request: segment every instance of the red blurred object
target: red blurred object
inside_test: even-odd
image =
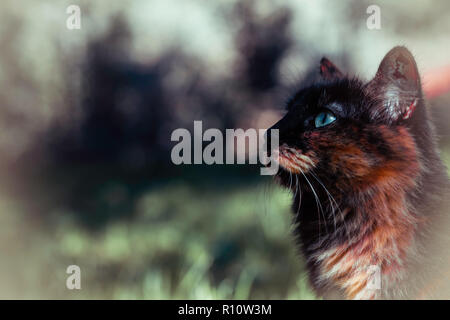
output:
[[[438,68],[425,73],[423,77],[423,87],[425,95],[429,98],[434,98],[446,93],[450,91],[450,65]]]

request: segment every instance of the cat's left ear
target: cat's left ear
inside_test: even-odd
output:
[[[329,60],[327,58],[323,57],[320,62],[320,73],[323,78],[327,80],[333,80],[342,78],[343,76],[342,72]]]
[[[408,119],[412,116],[421,96],[421,87],[420,78],[416,63],[411,53],[404,47],[395,47],[386,54],[379,67],[374,79],[367,84],[368,93],[380,99],[382,103],[376,108],[382,108],[382,110],[376,110],[376,114],[382,114],[388,117],[391,122]]]

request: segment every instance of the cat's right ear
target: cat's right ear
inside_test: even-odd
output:
[[[320,62],[320,73],[323,78],[327,80],[333,80],[342,78],[343,76],[342,72],[329,60],[327,58],[323,57]]]
[[[381,106],[377,106],[379,110],[374,110],[378,114],[383,114],[387,116],[389,121],[405,120],[412,117],[416,106],[421,98],[421,86],[419,72],[414,58],[407,48],[398,46],[389,51],[384,58],[381,63],[374,79],[367,84],[367,92],[374,96],[381,102]]]

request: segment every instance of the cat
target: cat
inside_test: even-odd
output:
[[[448,252],[448,209],[449,181],[446,169],[439,156],[434,130],[422,92],[420,76],[414,57],[407,48],[398,46],[389,51],[383,59],[374,78],[368,82],[345,75],[326,57],[320,61],[320,81],[298,91],[288,102],[286,115],[271,128],[279,130],[279,148],[271,151],[277,156],[280,168],[276,176],[278,183],[292,191],[295,234],[301,252],[305,259],[311,285],[319,297],[335,299],[399,299],[450,298],[448,287],[438,288],[448,282],[450,266]]]

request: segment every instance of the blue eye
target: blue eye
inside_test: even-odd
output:
[[[332,112],[328,111],[323,111],[318,114],[317,115],[314,120],[315,126],[317,128],[323,127],[335,121],[336,119],[335,115]]]

